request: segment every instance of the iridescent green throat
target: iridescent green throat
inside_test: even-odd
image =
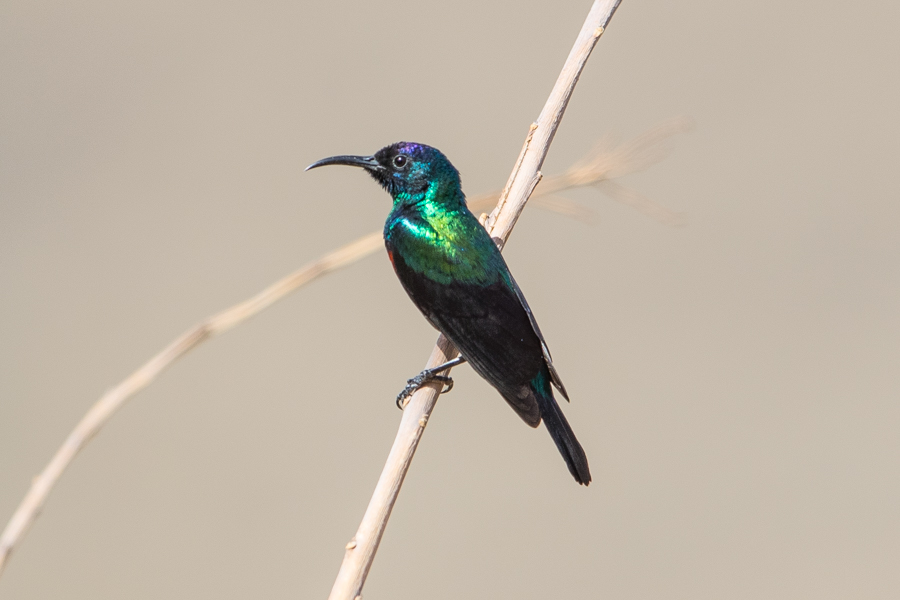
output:
[[[458,185],[431,181],[426,191],[415,194],[404,192],[395,194],[393,208],[387,219],[384,232],[385,240],[409,267],[436,282],[444,284],[461,283],[486,285],[496,281],[499,253],[490,237],[466,206],[464,196]]]

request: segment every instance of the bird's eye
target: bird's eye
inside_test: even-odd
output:
[[[398,155],[393,159],[393,163],[394,167],[398,168],[402,168],[406,166],[408,162],[407,156],[402,155]]]

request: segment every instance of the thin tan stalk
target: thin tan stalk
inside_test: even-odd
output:
[[[183,355],[213,335],[223,332],[263,310],[292,291],[320,276],[348,265],[373,252],[382,244],[380,232],[373,232],[330,253],[271,285],[256,295],[207,319],[183,334],[123,381],[107,392],[94,404],[68,436],[49,463],[33,481],[30,488],[0,537],[0,573],[6,564],[13,549],[20,541],[40,512],[51,490],[74,457],[128,399],[146,386],[162,371]]]
[[[597,41],[615,12],[620,0],[596,0],[563,67],[562,71],[538,119],[530,128],[524,145],[497,205],[484,225],[501,247],[508,238],[529,197],[541,179],[540,170],[579,76]],[[399,491],[439,394],[440,383],[419,388],[405,408],[398,432],[379,481],[355,536],[346,546],[346,553],[328,600],[353,600],[359,597]],[[457,350],[441,335],[425,367],[432,368],[454,357]]]

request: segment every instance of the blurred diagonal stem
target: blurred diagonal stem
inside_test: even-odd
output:
[[[21,541],[40,512],[50,492],[75,456],[124,404],[128,399],[147,386],[164,370],[184,355],[211,337],[230,329],[262,311],[294,291],[320,277],[352,264],[377,251],[382,245],[381,232],[376,230],[327,254],[279,280],[252,297],[204,320],[181,335],[141,367],[103,395],[90,409],[72,431],[47,465],[33,480],[29,490],[0,536],[0,575],[7,563],[12,551]],[[689,119],[679,118],[661,124],[628,143],[617,144],[607,137],[588,156],[561,175],[545,177],[533,195],[533,203],[552,211],[584,220],[592,217],[592,211],[586,207],[553,194],[579,187],[598,187],[609,193],[603,186],[610,183],[618,188],[609,194],[669,226],[682,223],[682,217],[610,180],[645,168],[665,157],[667,153],[666,139],[690,128]],[[476,212],[496,205],[500,192],[470,198],[469,205]],[[537,135],[537,131],[531,131],[528,139]]]
[[[494,210],[483,222],[486,229],[502,249],[527,201],[543,177],[540,170],[582,70],[593,49],[619,4],[620,0],[595,0],[547,101],[536,122],[531,125],[522,149],[511,174]],[[365,581],[400,489],[443,384],[438,382],[418,388],[406,405],[398,432],[372,497],[356,534],[347,545],[343,561],[328,600],[352,600],[360,598]],[[441,334],[425,368],[433,368],[455,357],[458,350]]]

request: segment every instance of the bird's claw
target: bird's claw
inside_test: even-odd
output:
[[[405,388],[398,395],[396,401],[397,407],[402,410],[405,406],[408,400],[418,389],[427,384],[433,382],[439,382],[443,384],[441,394],[449,392],[453,387],[454,383],[452,377],[438,374],[430,370],[424,370],[416,376],[408,380]]]

